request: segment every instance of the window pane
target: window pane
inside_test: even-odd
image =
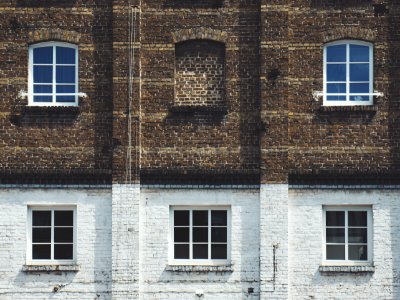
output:
[[[177,242],[189,242],[189,228],[174,228],[174,241]]]
[[[203,211],[198,210],[197,211],[193,211],[193,226],[208,226],[208,211],[201,210]]]
[[[51,211],[32,211],[32,225],[35,226],[51,226]]]
[[[344,64],[328,64],[327,67],[327,81],[346,81],[346,65]]]
[[[35,243],[51,243],[51,228],[32,228],[32,242]]]
[[[369,81],[369,64],[350,64],[350,81]]]
[[[367,211],[349,211],[348,214],[348,225],[354,227],[367,227]]]
[[[34,93],[52,93],[52,86],[50,85],[34,85]]]
[[[51,47],[46,47],[34,48],[33,51],[33,63],[36,64],[52,64],[53,62],[53,47],[49,46]]]
[[[73,226],[73,211],[55,211],[54,214],[54,218],[55,218],[54,222],[55,226]]]
[[[208,245],[206,244],[193,244],[193,259],[208,259]]]
[[[329,260],[345,260],[345,246],[343,245],[327,245],[326,248],[326,259]]]
[[[368,46],[356,45],[350,45],[350,61],[353,62],[369,62],[369,48]]]
[[[54,242],[59,243],[73,243],[73,228],[57,228],[57,226],[54,230]]]
[[[51,245],[32,245],[32,259],[51,259]]]
[[[75,49],[72,48],[62,47],[57,46],[56,49],[56,63],[59,64],[75,64],[75,53],[76,53]]]
[[[213,210],[211,213],[211,225],[214,226],[227,226],[227,211],[225,210]]]
[[[343,211],[327,211],[326,214],[326,226],[345,226],[345,212]]]
[[[327,84],[327,93],[346,93],[346,84]]]
[[[350,100],[353,101],[369,101],[370,97],[369,96],[355,95],[354,96],[350,96]]]
[[[183,244],[175,244],[174,247],[174,258],[177,259],[189,259],[189,245],[187,244],[181,245]]]
[[[69,102],[69,103],[71,102],[75,102],[75,96],[56,96],[56,102],[66,103]]]
[[[52,83],[52,73],[53,67],[51,66],[34,66],[33,71],[33,77],[34,83]]]
[[[57,85],[56,88],[56,93],[75,93],[75,87],[77,86],[73,85]]]
[[[54,259],[58,259],[62,260],[65,259],[70,260],[68,259],[73,259],[73,245],[69,244],[65,245],[66,244],[55,244],[54,247]]]
[[[227,242],[227,228],[217,227],[215,227],[211,229],[211,233],[212,237],[211,238],[212,242]]]
[[[211,247],[211,258],[214,259],[227,259],[227,245],[225,244],[212,244]]]
[[[367,247],[366,245],[351,245],[350,244],[348,252],[349,251],[348,256],[349,254],[349,260],[368,260]]]
[[[327,100],[330,101],[344,101],[346,100],[346,96],[327,96]]]
[[[56,82],[59,83],[75,83],[75,67],[73,66],[57,66],[56,69]]]
[[[369,84],[367,83],[351,83],[350,86],[350,93],[369,93]]]
[[[204,227],[196,228],[197,227],[193,228],[193,242],[208,242],[208,227]]]
[[[348,233],[348,242],[351,243],[367,243],[367,228],[349,228]]]
[[[49,103],[47,102],[52,102],[52,97],[50,96],[34,96],[34,102],[44,102]]]
[[[345,62],[346,60],[346,45],[337,45],[333,46],[328,46],[327,49],[327,61],[330,62]]]
[[[175,210],[174,213],[174,225],[177,226],[189,226],[189,211],[181,211]]]
[[[343,228],[327,228],[326,231],[326,242],[329,243],[345,243],[345,229]]]

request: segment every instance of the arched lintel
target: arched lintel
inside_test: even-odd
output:
[[[206,40],[210,40],[223,43],[226,44],[227,42],[227,32],[220,30],[202,27],[195,27],[197,28],[185,29],[176,31],[172,33],[172,36],[174,43],[177,43],[190,40],[202,39]]]

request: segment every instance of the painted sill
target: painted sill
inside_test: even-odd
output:
[[[320,109],[318,109],[322,112],[377,112],[377,110],[378,110],[376,105],[355,105],[353,106],[320,106]]]
[[[232,265],[220,266],[202,266],[196,265],[198,266],[182,265],[167,265],[165,269],[166,271],[179,272],[233,272],[233,270]]]
[[[319,272],[324,273],[371,273],[375,272],[375,267],[371,265],[367,265],[363,266],[319,266]]]
[[[25,265],[21,268],[23,272],[77,272],[81,269],[79,265]]]

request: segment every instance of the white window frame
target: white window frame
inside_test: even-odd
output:
[[[322,265],[331,266],[339,265],[340,266],[359,266],[372,265],[373,261],[373,223],[372,206],[323,206],[323,227],[322,242],[323,258]],[[367,211],[367,250],[368,260],[364,261],[357,261],[348,259],[348,245],[349,247],[348,238],[348,211]],[[338,260],[326,259],[326,228],[327,230],[326,221],[326,212],[333,211],[345,212],[345,256],[346,260]]]
[[[169,244],[169,265],[173,265],[194,266],[225,266],[230,265],[231,257],[231,206],[170,206],[170,221]],[[193,254],[192,229],[192,210],[208,210],[208,259],[174,259],[174,211],[178,210],[190,210],[189,243],[189,254],[191,258]],[[227,259],[211,259],[211,218],[210,218],[212,210],[227,210]]]
[[[79,92],[78,94],[79,88],[79,50],[77,45],[69,43],[61,42],[55,42],[46,42],[34,44],[29,46],[29,59],[28,66],[29,64],[28,79],[28,106],[78,106]],[[50,94],[38,93],[34,94],[33,69],[33,50],[36,48],[40,48],[42,47],[53,47],[53,63],[50,65],[53,67],[52,80],[52,93]],[[75,50],[75,93],[57,93],[56,90],[56,48],[58,46],[71,48]],[[75,102],[56,102],[56,96],[71,96],[72,94],[74,97]],[[52,96],[52,102],[34,102],[34,95],[39,96]],[[73,65],[67,64],[60,64],[62,65],[71,66]],[[69,85],[67,84],[59,84],[62,85]]]
[[[44,205],[29,205],[28,208],[27,236],[27,243],[26,264],[29,265],[75,265],[77,256],[77,211],[76,206],[66,205],[58,205],[54,206]],[[68,210],[73,211],[73,259],[69,260],[55,260],[54,257],[54,212],[59,210]],[[52,211],[51,237],[51,259],[32,259],[32,212],[37,210],[44,211]]]
[[[369,105],[373,105],[373,96],[378,94],[374,92],[373,85],[374,81],[373,74],[373,59],[374,61],[373,52],[373,44],[368,42],[361,41],[355,40],[341,40],[325,44],[323,50],[323,106],[351,106],[360,105],[364,106]],[[354,45],[369,46],[369,93],[355,93],[351,94],[350,91],[350,44]],[[330,46],[334,46],[337,45],[346,45],[346,82],[338,82],[346,84],[346,93],[338,94],[327,94],[327,65],[335,62],[327,62],[327,48]],[[353,95],[360,95],[369,96],[369,101],[354,101],[349,98]],[[338,101],[331,100],[327,101],[327,96],[346,96],[346,100]],[[351,83],[357,83],[356,81]]]

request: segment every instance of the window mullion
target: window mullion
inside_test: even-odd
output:
[[[189,229],[190,227],[189,234],[189,259],[193,259],[193,219],[193,209],[189,210]]]
[[[56,103],[56,46],[53,46],[53,78],[53,87],[52,102],[55,103]]]
[[[209,208],[208,213],[208,259],[211,259],[211,211]]]
[[[346,44],[346,102],[349,101],[350,101],[350,44]]]
[[[347,262],[348,258],[348,211],[346,208],[345,213],[345,259]]]
[[[51,260],[54,260],[54,210],[51,210]]]

